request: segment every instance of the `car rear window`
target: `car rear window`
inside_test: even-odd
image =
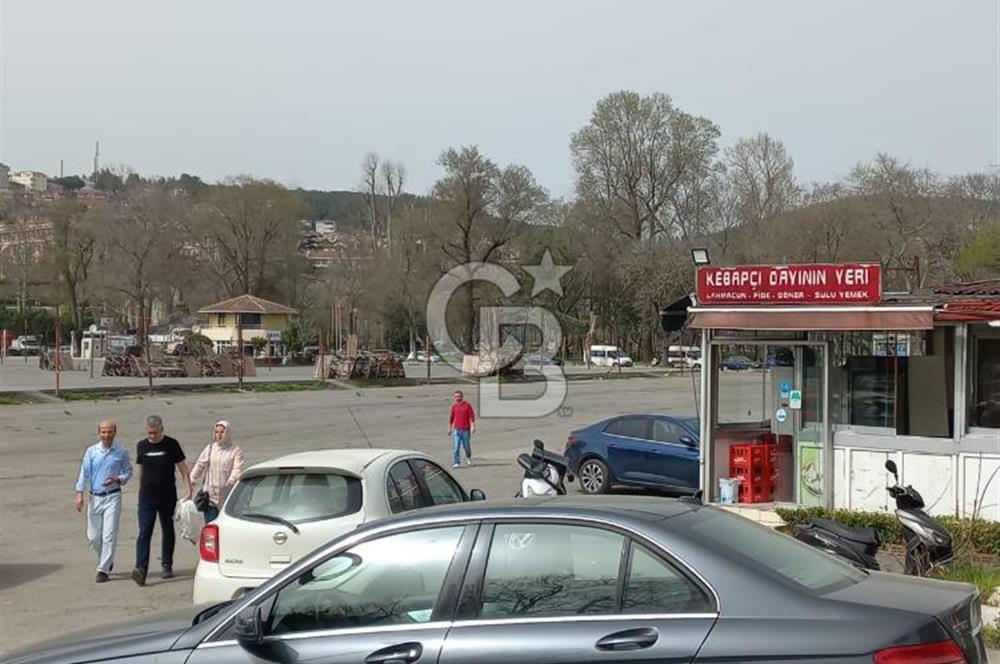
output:
[[[225,507],[226,515],[241,519],[246,515],[263,515],[279,517],[295,523],[334,518],[358,512],[362,505],[362,490],[360,479],[332,473],[280,473],[252,476],[239,481]]]
[[[856,583],[866,578],[866,574],[849,564],[785,535],[751,521],[744,517],[731,514],[721,510],[699,510],[693,514],[690,529],[713,547],[722,547],[749,559],[752,563],[797,585],[818,594],[824,594]]]

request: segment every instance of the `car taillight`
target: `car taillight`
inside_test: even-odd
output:
[[[933,643],[894,647],[881,650],[875,653],[874,658],[875,664],[966,664],[966,660],[960,647],[953,641],[944,641]]]
[[[219,529],[217,525],[209,524],[202,528],[200,535],[199,546],[200,557],[203,561],[210,562],[218,562],[219,558]]]

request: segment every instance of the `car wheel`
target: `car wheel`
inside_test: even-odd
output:
[[[603,462],[597,459],[588,459],[580,466],[577,478],[581,487],[586,494],[595,494],[606,493],[610,487],[610,479],[607,467]]]

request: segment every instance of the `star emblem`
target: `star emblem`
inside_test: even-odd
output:
[[[561,279],[565,273],[573,269],[573,267],[554,264],[550,251],[547,247],[539,264],[521,266],[532,276],[533,284],[531,296],[533,297],[546,290],[550,290],[558,295],[563,295]]]

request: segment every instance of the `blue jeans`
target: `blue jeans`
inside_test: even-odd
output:
[[[219,514],[219,510],[217,506],[210,504],[206,509],[204,513],[204,518],[206,524],[210,523],[216,519]]]
[[[471,459],[470,431],[466,430],[461,430],[455,429],[452,433],[452,448],[453,464],[458,465],[460,462],[460,452],[463,447],[464,449],[467,459]]]
[[[172,567],[175,544],[175,536],[173,516],[176,503],[176,499],[158,502],[140,494],[138,500],[138,522],[139,532],[136,543],[136,568],[148,571],[151,537],[158,516],[161,526],[161,566],[166,567]]]

